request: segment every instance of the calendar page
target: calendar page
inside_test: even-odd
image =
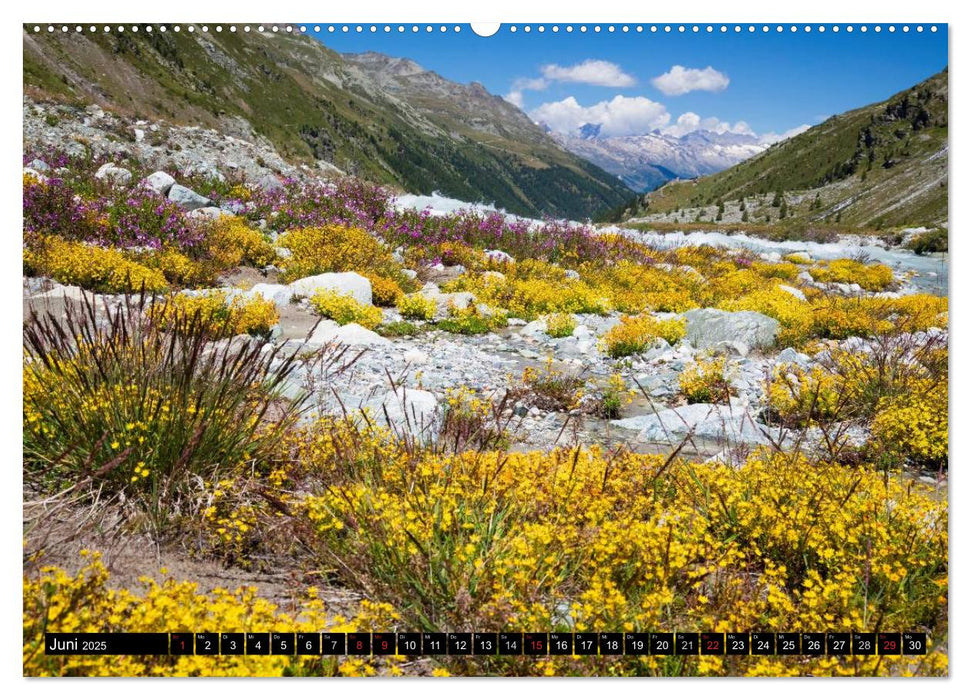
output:
[[[946,23],[132,23],[102,22],[22,24],[23,675],[27,676],[706,676],[948,676],[949,28]]]

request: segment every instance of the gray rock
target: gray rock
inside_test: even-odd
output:
[[[296,280],[289,285],[290,290],[292,295],[310,297],[319,289],[327,289],[345,295],[351,296],[360,303],[370,305],[372,301],[372,294],[371,283],[366,277],[354,272],[345,272],[341,273],[325,273]]]
[[[109,162],[102,165],[95,174],[96,179],[107,181],[113,184],[126,185],[131,181],[132,175],[131,171]]]
[[[438,314],[441,316],[447,314],[450,306],[462,310],[468,309],[474,302],[474,295],[470,292],[453,292],[444,294],[440,293],[427,295],[436,301],[438,308]]]
[[[265,192],[274,192],[283,189],[283,185],[279,179],[275,175],[267,174],[256,180],[255,185]]]
[[[335,321],[323,320],[318,325],[307,341],[307,345],[322,345],[335,344],[351,346],[391,346],[391,342],[378,334],[355,323],[350,323],[340,327]]]
[[[813,278],[809,273],[809,272],[804,270],[799,273],[796,279],[807,284],[814,284],[815,280]]]
[[[227,214],[220,207],[210,206],[205,206],[188,212],[186,217],[201,221],[213,221],[218,219]]]
[[[399,435],[405,433],[424,441],[430,441],[436,437],[441,425],[442,413],[439,409],[438,401],[434,394],[424,390],[401,387],[365,403],[362,407],[368,410],[374,420],[389,427]]]
[[[502,250],[495,249],[484,251],[485,256],[492,261],[500,263],[512,263],[516,260],[510,255]]]
[[[417,278],[417,271],[410,269],[401,269],[401,273],[405,278],[413,280]]]
[[[618,420],[611,421],[613,425],[638,432],[638,439],[645,442],[662,443],[677,442],[690,433],[693,437],[727,443],[752,445],[771,444],[770,436],[778,439],[778,431],[755,421],[742,405],[733,401],[730,406],[711,404],[695,404],[660,410],[654,413]]]
[[[576,271],[572,269],[564,269],[564,275],[567,279],[576,280],[580,280],[580,274]]]
[[[685,339],[694,347],[701,350],[710,349],[723,342],[740,342],[749,348],[768,348],[773,344],[779,330],[779,321],[760,313],[749,311],[732,312],[709,308],[689,310],[682,315],[686,321]]]
[[[746,357],[749,352],[749,348],[744,342],[733,340],[716,342],[710,349],[714,354],[726,357]]]
[[[788,347],[783,350],[774,360],[775,365],[795,364],[803,368],[808,367],[810,360],[808,355],[798,352],[794,348]]]
[[[86,296],[81,287],[72,285],[62,285],[58,284],[49,290],[38,294],[33,298],[52,299],[62,299],[76,301],[80,301]],[[89,293],[88,297],[93,297]]]
[[[170,188],[167,195],[168,199],[186,210],[190,211],[208,206],[212,201],[188,188],[178,184],[173,184]]]
[[[519,333],[522,335],[531,336],[538,336],[546,333],[547,327],[547,323],[545,318],[542,318],[535,320],[528,323],[520,329]]]
[[[257,283],[246,292],[251,296],[259,295],[266,299],[271,300],[275,303],[277,307],[289,306],[293,293],[288,285],[264,283]]]
[[[144,140],[145,134],[144,130],[137,128],[133,129],[134,134],[135,142],[140,143]]]
[[[806,301],[806,296],[800,289],[786,285],[778,285],[779,289],[780,289],[788,293],[794,297],[802,301]]]
[[[50,166],[42,160],[38,159],[34,159],[27,165],[35,171],[42,173],[50,171]]]
[[[492,270],[488,270],[484,272],[483,271],[482,276],[483,280],[489,280],[499,282],[505,281],[506,277],[502,272]]]

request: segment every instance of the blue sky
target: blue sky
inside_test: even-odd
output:
[[[678,135],[697,127],[781,134],[796,127],[818,123],[827,116],[883,99],[943,69],[948,63],[947,29],[902,32],[899,24],[896,31],[856,31],[824,32],[786,31],[755,32],[714,31],[657,33],[620,32],[589,31],[557,32],[524,32],[522,24],[514,34],[506,24],[494,37],[478,37],[464,24],[461,32],[404,32],[370,32],[328,33],[325,24],[319,37],[326,46],[342,52],[375,51],[411,59],[453,81],[482,83],[490,92],[516,100],[526,112],[565,132],[585,121],[604,123],[611,134],[636,133],[658,128]]]

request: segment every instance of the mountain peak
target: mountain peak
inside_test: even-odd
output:
[[[599,136],[602,126],[601,124],[587,123],[579,127],[579,137],[585,139],[591,139]]]
[[[404,77],[428,72],[426,69],[411,59],[395,57],[372,51],[360,53],[346,53],[341,55],[345,61],[372,69],[380,69],[385,72],[396,77]]]

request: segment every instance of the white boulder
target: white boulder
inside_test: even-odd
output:
[[[131,171],[109,162],[104,164],[96,171],[95,176],[96,179],[107,181],[114,184],[125,185],[131,181],[132,175]]]
[[[162,171],[156,171],[142,180],[142,184],[164,196],[167,195],[172,187],[176,182],[172,176]]]
[[[168,199],[188,211],[198,209],[209,206],[212,201],[188,188],[178,184],[173,184],[170,188],[167,195]]]
[[[685,340],[695,348],[701,350],[712,349],[724,342],[739,342],[752,349],[772,347],[779,330],[779,321],[758,312],[746,311],[732,312],[709,308],[689,310],[683,314],[686,324]]]
[[[512,263],[516,260],[510,255],[502,250],[495,249],[484,251],[484,255],[491,261],[499,263]]]
[[[778,285],[779,289],[788,293],[794,297],[802,301],[806,301],[806,297],[804,293],[800,289],[786,285]]]
[[[360,346],[371,347],[392,345],[390,341],[376,333],[355,323],[351,323],[341,326],[330,320],[323,320],[317,326],[307,341],[308,345],[321,345],[336,344],[350,346]]]
[[[424,441],[433,439],[438,433],[442,417],[437,398],[429,391],[400,387],[365,403],[362,408],[366,408],[379,423],[387,425],[399,435],[405,433]]]
[[[350,296],[360,303],[368,305],[372,304],[372,294],[371,283],[366,277],[354,272],[344,272],[340,273],[324,273],[299,279],[289,284],[291,295],[310,297],[319,289],[331,290],[339,294]]]

